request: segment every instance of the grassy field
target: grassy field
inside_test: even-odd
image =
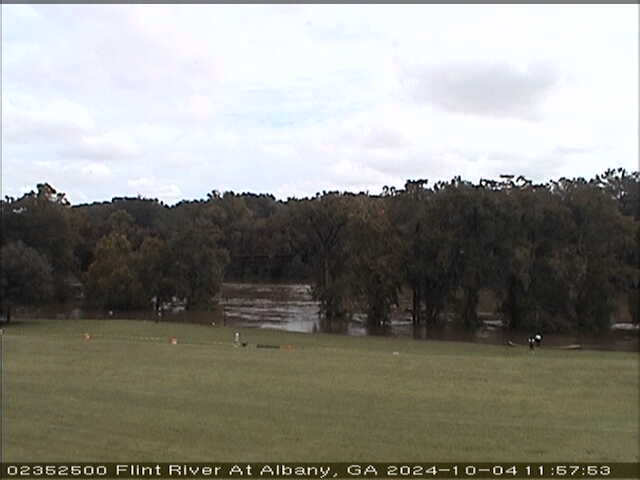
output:
[[[241,330],[242,340],[250,343],[246,348],[232,346],[233,330],[221,327],[129,321],[31,321],[9,325],[3,337],[3,415],[4,461],[537,461],[639,461],[639,354],[542,349],[532,355],[524,348],[402,339],[296,334],[254,329]],[[292,345],[292,349],[256,349],[256,343]],[[83,333],[90,332],[93,339],[85,342]],[[178,345],[168,343],[171,336],[177,337]]]

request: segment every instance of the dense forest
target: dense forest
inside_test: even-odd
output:
[[[88,305],[106,309],[157,308],[172,298],[183,299],[188,310],[212,308],[223,280],[248,281],[308,281],[326,319],[345,318],[362,311],[373,324],[386,322],[402,291],[411,293],[414,324],[432,324],[442,321],[445,312],[452,312],[469,329],[479,325],[477,310],[480,290],[490,290],[498,301],[499,310],[509,328],[539,328],[547,331],[608,329],[619,298],[626,298],[634,322],[640,322],[640,173],[610,169],[590,180],[565,178],[541,184],[510,176],[472,183],[457,177],[448,182],[407,181],[403,190],[385,187],[379,196],[367,193],[324,192],[312,198],[277,200],[272,195],[213,191],[205,198],[168,206],[153,198],[114,198],[109,202],[71,206],[64,195],[45,182],[20,198],[5,197],[2,202],[1,269],[0,284],[4,317],[10,321],[12,307],[80,298]]]

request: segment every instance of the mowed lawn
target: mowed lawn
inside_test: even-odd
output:
[[[2,339],[4,461],[506,461],[639,461],[639,355],[631,353],[542,349],[531,355],[527,348],[386,338],[358,338],[333,335],[306,335],[256,329],[239,330],[248,347],[233,347],[233,330],[223,327],[116,320],[24,320],[8,326]],[[256,349],[256,343],[292,345],[291,349]],[[83,340],[85,331],[93,335],[90,341]],[[177,337],[178,345],[168,343],[171,336]]]

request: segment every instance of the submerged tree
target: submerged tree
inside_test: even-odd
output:
[[[355,200],[350,225],[349,245],[348,249],[351,253],[349,260],[350,273],[348,276],[349,290],[364,307],[370,323],[375,324],[385,323],[390,319],[391,307],[398,304],[398,294],[402,286],[403,280],[401,264],[401,239],[391,222],[383,199],[360,195]]]
[[[499,266],[501,275],[494,287],[501,301],[500,310],[505,314],[508,326],[512,328],[542,329],[546,331],[564,329],[568,326],[567,315],[569,305],[566,291],[560,286],[565,282],[570,254],[569,242],[571,227],[570,211],[560,203],[556,201],[546,188],[532,187],[510,190],[504,198],[503,211],[506,216],[504,240]]]
[[[43,264],[49,263],[51,282],[58,298],[63,300],[68,286],[84,279],[86,300],[110,308],[151,307],[154,296],[158,304],[177,296],[185,300],[189,309],[212,306],[230,260],[234,279],[307,281],[326,321],[346,317],[355,312],[366,312],[372,322],[386,322],[401,297],[401,289],[411,290],[413,323],[433,324],[454,311],[468,328],[477,327],[480,293],[493,292],[506,322],[511,328],[571,329],[594,330],[607,328],[616,308],[627,299],[633,320],[639,321],[640,243],[640,173],[611,169],[591,180],[563,179],[538,186],[523,177],[506,176],[501,180],[483,180],[476,184],[457,178],[428,187],[425,179],[407,181],[403,190],[385,187],[382,195],[325,192],[312,198],[277,201],[272,195],[212,191],[207,199],[181,202],[171,208],[155,200],[139,198],[115,198],[110,202],[70,207],[65,197],[46,184],[16,200],[7,197],[2,203],[4,222],[0,245],[33,249],[26,264],[39,265],[34,271],[47,271]]]
[[[570,315],[574,325],[581,329],[600,330],[609,328],[611,316],[616,309],[617,296],[626,293],[637,277],[637,270],[627,262],[628,253],[636,246],[634,236],[636,228],[631,217],[624,217],[615,202],[602,191],[581,180],[575,180],[563,184],[563,201],[571,211],[574,226],[570,245],[571,255],[569,259],[570,273],[566,278],[571,306]]]
[[[302,248],[308,251],[313,263],[312,291],[313,297],[319,301],[322,314],[331,319],[341,317],[348,312],[347,303],[349,298],[347,272],[347,261],[349,254],[347,247],[347,231],[349,219],[349,202],[347,196],[337,193],[328,193],[309,200],[299,201],[293,213],[295,225],[300,233],[298,241]]]

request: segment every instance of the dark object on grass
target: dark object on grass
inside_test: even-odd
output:
[[[578,344],[573,344],[564,346],[555,347],[559,349],[570,350],[577,350],[582,349],[582,345]]]
[[[242,342],[242,347],[245,347],[249,344],[247,342]]]
[[[256,347],[259,348],[269,348],[278,349],[281,347],[278,345],[260,344],[257,344]]]

